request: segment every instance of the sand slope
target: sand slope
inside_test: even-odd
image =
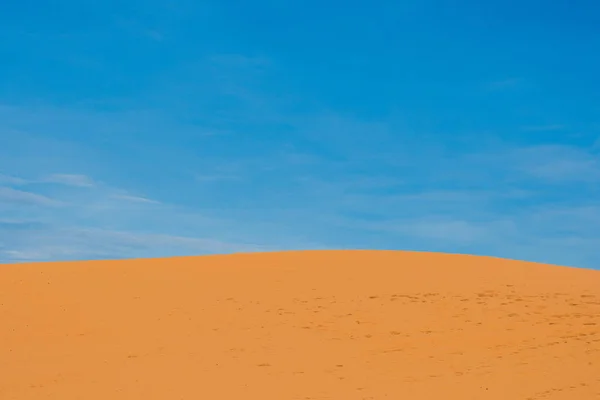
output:
[[[0,400],[191,399],[221,400],[353,399],[568,400],[600,399],[600,272],[480,257],[404,252],[320,251],[175,258],[169,259],[0,265]]]

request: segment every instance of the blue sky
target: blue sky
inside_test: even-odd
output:
[[[600,51],[600,3],[555,1],[490,2],[429,0],[352,2],[277,1],[63,1],[56,3],[25,0],[2,2],[0,12],[0,262],[146,257],[268,250],[350,248],[423,250],[486,255],[600,269]]]

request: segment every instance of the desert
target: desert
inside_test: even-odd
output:
[[[381,399],[600,400],[600,271],[555,266],[488,257],[404,251],[296,251],[150,259],[9,264],[0,265],[0,400],[57,399],[171,400],[176,399],[256,399],[265,400],[304,399],[377,400]]]

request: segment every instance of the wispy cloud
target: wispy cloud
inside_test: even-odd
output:
[[[241,179],[241,176],[233,174],[217,174],[213,175],[196,175],[194,179],[198,182],[204,183],[217,182],[226,181],[237,180]]]
[[[2,184],[15,190],[68,203],[72,207],[18,216],[38,223],[37,227],[7,223],[0,228],[3,255],[6,260],[41,260],[74,258],[159,256],[239,251],[236,249],[345,248],[349,246],[467,252],[569,264],[591,265],[598,258],[591,249],[598,241],[597,210],[590,208],[589,184],[599,177],[598,159],[589,148],[561,144],[531,145],[472,135],[466,147],[457,146],[450,135],[430,135],[393,120],[363,119],[327,109],[305,108],[300,112],[277,101],[277,95],[259,91],[261,74],[272,64],[251,57],[223,55],[187,72],[174,85],[151,92],[157,104],[170,106],[171,117],[141,108],[126,113],[82,112],[50,109],[20,110],[6,114],[13,124],[44,132],[50,125],[67,144],[56,144],[51,153],[60,155],[47,161],[44,141],[31,141],[15,147],[31,158],[24,164],[28,179],[11,177]],[[140,159],[128,164],[138,181],[130,180],[111,170],[112,158],[90,147],[83,157],[78,132],[67,134],[73,121],[93,133],[107,132],[114,148],[136,151]],[[182,97],[208,106],[205,112],[177,106]],[[559,126],[518,127],[514,130],[559,130]],[[516,79],[490,85],[499,89],[521,84]],[[163,144],[164,132],[178,132],[177,140]],[[559,184],[568,184],[579,193],[567,197]],[[36,177],[39,171],[63,172]],[[206,132],[228,132],[224,135],[207,136]],[[112,181],[101,174],[113,172]]]
[[[242,243],[230,243],[217,240],[171,235],[152,234],[139,232],[84,228],[62,228],[49,226],[45,229],[30,230],[25,234],[18,235],[17,240],[13,239],[10,248],[0,250],[0,262],[27,262],[57,260],[99,259],[140,258],[238,252],[267,251],[269,247]]]
[[[397,221],[395,224],[387,222],[378,228],[393,231],[409,236],[414,236],[430,240],[441,240],[447,242],[456,242],[468,244],[475,244],[479,241],[487,240],[486,236],[490,232],[485,227],[468,221],[455,219],[439,219],[424,217],[420,219],[401,221]]]
[[[54,183],[61,184],[69,186],[84,187],[91,187],[95,186],[95,182],[92,179],[85,175],[77,174],[52,174],[42,179],[42,182]]]
[[[52,174],[36,179],[11,178],[10,182],[25,182],[34,190],[43,190],[49,183],[61,185],[53,191],[55,199],[33,191],[26,191],[4,186],[0,186],[0,203],[14,207],[9,209],[0,208],[0,262],[41,261],[57,260],[150,257],[255,251],[273,249],[268,246],[228,237],[221,231],[210,228],[212,222],[196,214],[186,214],[185,210],[122,189],[99,183],[89,176],[78,174]],[[27,218],[9,217],[11,210],[17,210]],[[165,224],[176,224],[179,220],[179,227],[171,234]],[[23,214],[25,205],[40,206],[30,212]],[[66,204],[70,206],[57,211],[56,206]],[[186,231],[186,226],[189,234],[185,235],[175,233]],[[158,229],[152,227],[158,224]]]
[[[19,231],[23,230],[41,228],[44,224],[38,221],[32,220],[12,218],[2,218],[0,221],[0,231],[4,230],[11,231]]]
[[[159,204],[160,202],[140,195],[136,195],[120,188],[110,186],[96,181],[87,175],[81,174],[69,174],[55,173],[36,178],[26,178],[4,175],[0,175],[0,183],[4,182],[7,187],[1,187],[4,199],[14,199],[14,201],[28,201],[43,205],[60,204],[66,202],[73,202],[74,205],[82,198],[72,192],[64,193],[59,190],[54,192],[56,196],[62,197],[60,200],[47,197],[34,191],[15,190],[12,186],[33,186],[39,189],[45,185],[52,184],[79,189],[84,193],[93,194],[96,200],[109,199],[118,200],[127,202]]]
[[[149,199],[145,197],[123,194],[114,194],[110,196],[113,199],[122,200],[135,203],[160,204],[160,202],[156,200]]]
[[[490,82],[487,84],[487,88],[491,90],[500,90],[512,88],[517,86],[524,81],[523,80],[523,79],[515,77],[511,77],[513,78],[508,78]]]
[[[572,146],[560,145],[541,145],[520,148],[513,151],[508,161],[516,164],[517,168],[530,175],[547,181],[562,182],[585,181],[595,181],[600,180],[600,160],[588,150]]]
[[[272,60],[263,56],[250,56],[242,54],[229,53],[227,54],[216,54],[208,57],[208,60],[215,65],[222,66],[246,69],[252,69],[272,66]]]
[[[557,124],[552,124],[548,125],[533,125],[520,127],[522,131],[531,132],[557,131],[563,130],[567,128],[565,125]]]
[[[161,42],[165,40],[165,34],[160,29],[153,27],[145,23],[139,19],[116,17],[114,20],[116,26],[124,30],[129,33],[137,36],[141,36],[152,40],[157,42]]]
[[[18,205],[23,204],[43,206],[59,206],[63,204],[62,202],[42,195],[26,191],[14,189],[9,187],[0,187],[0,203],[10,203]]]
[[[13,185],[22,185],[28,182],[27,181],[27,180],[17,177],[9,175],[0,174],[0,184]]]

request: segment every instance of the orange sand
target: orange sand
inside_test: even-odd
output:
[[[600,272],[481,257],[407,252],[315,251],[141,260],[77,262],[0,265],[0,399],[113,400],[180,400],[394,399],[521,400],[600,400]]]

